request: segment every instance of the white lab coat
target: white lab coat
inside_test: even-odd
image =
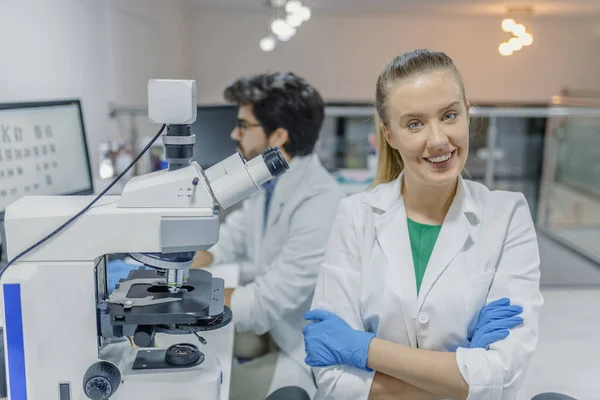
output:
[[[214,263],[240,262],[241,266],[241,281],[246,284],[234,290],[231,304],[237,331],[250,331],[260,335],[268,332],[283,354],[279,356],[270,392],[284,385],[295,384],[314,394],[315,388],[311,370],[304,362],[305,355],[302,329],[306,323],[302,316],[309,310],[321,263],[323,262],[326,245],[340,200],[344,197],[344,192],[321,164],[316,155],[292,158],[289,170],[279,178],[272,196],[266,230],[263,235],[265,192],[261,191],[245,201],[242,208],[229,215],[221,228],[219,242],[210,250],[214,257]]]
[[[457,193],[445,219],[426,270],[418,297],[405,210],[401,196],[402,176],[396,180],[343,200],[336,218],[315,293],[313,308],[322,308],[336,313],[354,328],[375,333],[381,339],[409,346],[438,351],[455,352],[458,367],[469,388],[468,400],[500,400],[515,399],[531,357],[537,344],[539,311],[543,303],[539,287],[539,257],[536,234],[527,203],[522,194],[502,191],[491,191],[481,184],[460,178]],[[479,311],[487,302],[508,296],[513,303],[523,306],[524,324],[513,329],[507,339],[492,344],[488,350],[464,348],[473,332]],[[374,374],[346,366],[315,369],[318,388],[317,399],[367,399]]]

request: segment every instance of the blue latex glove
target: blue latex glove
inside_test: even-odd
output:
[[[481,309],[475,329],[468,348],[482,348],[487,350],[489,345],[498,341],[505,339],[509,334],[511,329],[523,323],[523,319],[517,315],[521,314],[523,310],[521,306],[515,305],[510,305],[510,300],[507,298],[503,298],[490,303]]]
[[[304,315],[305,320],[314,321],[303,329],[306,356],[305,360],[306,364],[313,367],[324,367],[344,364],[367,371],[372,371],[367,366],[368,352],[370,343],[375,335],[371,333],[352,329],[346,322],[331,312],[320,310],[313,310]]]
[[[141,266],[127,263],[120,259],[116,259],[111,261],[107,263],[108,287],[108,292],[111,293],[115,288],[117,283],[122,279],[127,279],[131,271],[137,270],[143,266]]]

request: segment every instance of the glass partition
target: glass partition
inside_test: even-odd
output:
[[[533,215],[537,215],[541,175],[544,140],[547,118],[543,113],[539,114],[539,108],[519,108],[484,107],[471,109],[471,139],[470,152],[466,167],[465,174],[468,178],[483,183],[491,189],[514,191],[522,192],[526,197]],[[539,115],[526,113],[537,110]]]
[[[580,100],[556,97],[552,109],[565,109],[564,115],[553,116],[549,119],[544,156],[544,164],[540,205],[538,216],[538,227],[588,258],[600,263],[600,101]]]
[[[481,182],[490,188],[522,192],[528,201],[536,227],[592,261],[600,263],[600,102],[575,102],[555,97],[552,105],[533,107],[472,107],[471,112],[470,134],[471,138],[470,151],[466,166],[465,177]],[[328,122],[321,136],[320,156],[331,171],[339,177],[338,181],[347,187],[349,194],[368,187],[366,176],[374,172],[366,167],[369,153],[368,136],[373,133],[372,118],[375,109],[369,105],[351,105],[347,106],[329,106],[326,111]]]

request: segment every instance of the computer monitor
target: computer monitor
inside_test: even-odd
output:
[[[194,149],[194,160],[198,162],[202,168],[206,169],[221,161],[236,152],[237,146],[235,142],[231,139],[230,135],[237,122],[237,106],[223,105],[225,106],[199,106],[197,110],[197,119],[192,125],[192,131],[196,136],[196,141]]]
[[[93,182],[80,101],[78,100],[11,104],[0,104],[0,223],[4,218],[6,207],[23,196],[30,195],[68,195],[93,193]]]

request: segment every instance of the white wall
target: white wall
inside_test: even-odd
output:
[[[0,29],[0,53],[2,57],[0,64],[0,102],[33,101],[69,98],[80,98],[82,101],[89,148],[95,176],[97,172],[98,145],[102,140],[123,136],[127,126],[123,121],[109,120],[109,101],[121,104],[146,104],[146,80],[156,77],[175,77],[181,75],[185,61],[181,47],[183,11],[179,1],[137,0],[0,0],[0,14],[3,20]]]
[[[488,17],[434,17],[403,15],[370,15],[362,16],[321,14],[314,12],[313,17],[289,43],[279,45],[272,53],[264,53],[258,49],[258,40],[266,34],[270,15],[266,13],[237,13],[205,12],[197,9],[187,13],[190,38],[189,46],[191,74],[198,83],[200,100],[209,103],[222,101],[221,94],[225,85],[240,75],[268,70],[292,70],[304,76],[319,89],[327,100],[369,101],[373,96],[376,78],[385,64],[397,54],[416,48],[425,47],[446,52],[456,61],[464,76],[470,97],[477,102],[546,102],[564,86],[575,88],[600,89],[600,78],[597,72],[600,64],[600,42],[597,19],[581,17],[533,20],[534,44],[509,57],[501,57],[497,50],[499,44],[508,37],[499,27],[501,19]]]
[[[112,5],[110,25],[112,37],[111,55],[112,59],[112,100],[121,105],[147,105],[147,83],[150,78],[181,78],[187,61],[184,51],[184,24],[183,9],[179,0],[111,0]]]
[[[600,90],[600,78],[596,72],[600,62],[598,22],[593,19],[580,18],[540,20],[534,24],[535,44],[506,59],[497,53],[497,45],[505,38],[498,26],[500,20],[491,18],[444,18],[440,17],[367,15],[363,16],[321,14],[314,12],[312,20],[300,29],[297,36],[271,53],[262,53],[258,47],[258,40],[267,33],[268,13],[228,13],[185,8],[180,0],[0,0],[0,55],[0,102],[45,100],[76,97],[82,99],[89,144],[95,172],[97,171],[98,143],[107,139],[128,137],[130,125],[128,118],[108,119],[109,103],[124,105],[144,105],[146,101],[146,83],[151,77],[197,79],[199,101],[203,103],[219,103],[225,86],[240,75],[271,70],[294,70],[316,85],[327,100],[368,101],[372,98],[374,83],[380,70],[390,58],[399,53],[417,47],[445,50],[456,60],[464,75],[471,99],[479,103],[500,101],[545,102],[564,86]],[[138,119],[139,136],[151,136],[157,128],[142,117]]]

